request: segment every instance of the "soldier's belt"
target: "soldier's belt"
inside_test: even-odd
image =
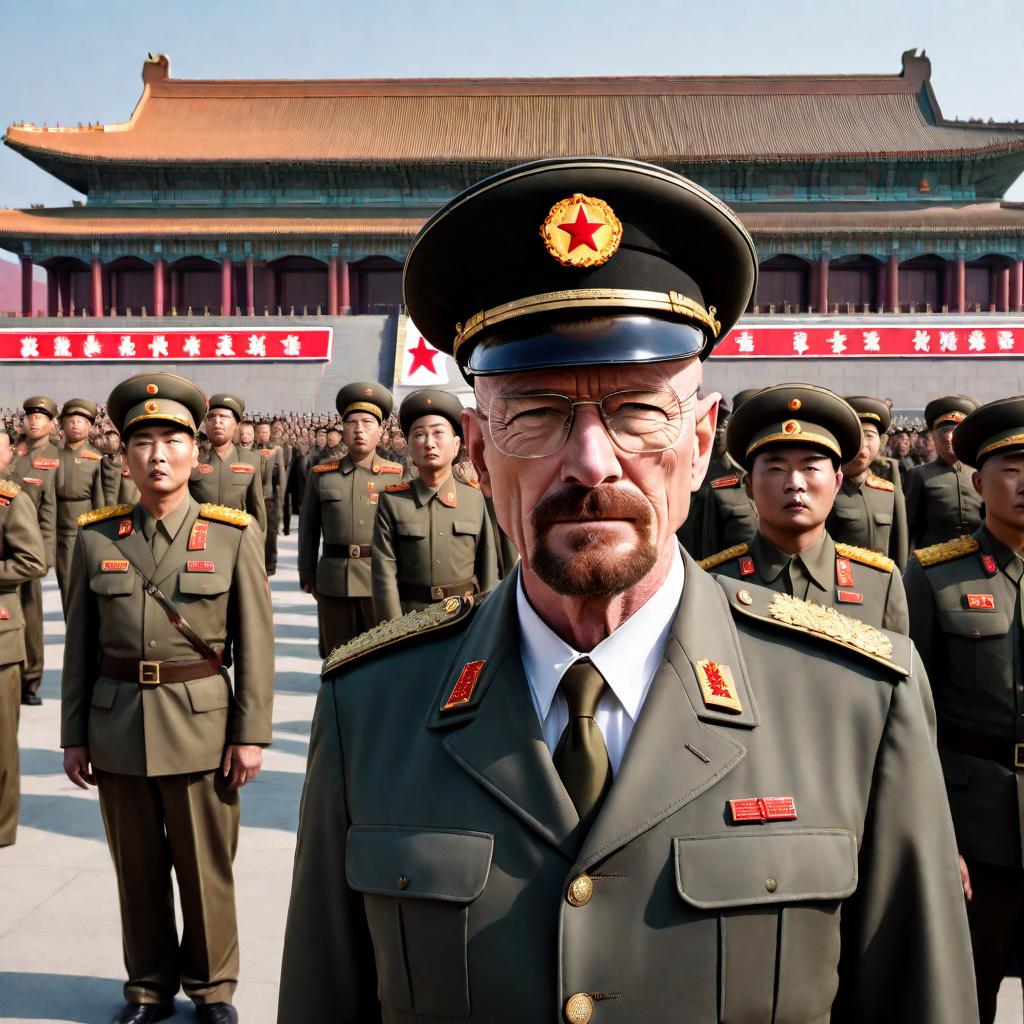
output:
[[[323,545],[323,557],[328,558],[350,558],[355,559],[372,557],[372,547],[369,545],[359,545],[325,544]]]
[[[1024,744],[993,736],[973,732],[947,719],[939,718],[937,722],[937,739],[939,745],[961,753],[989,760],[1008,768],[1024,771]]]
[[[100,673],[106,677],[127,682],[136,682],[142,687],[157,686],[162,683],[181,682],[204,678],[218,673],[206,658],[196,661],[181,662],[173,661],[140,661],[103,656],[100,662]]]
[[[422,586],[399,584],[399,593],[402,600],[430,603],[454,596],[470,596],[478,591],[478,583],[475,576],[467,580],[453,584],[433,586]]]

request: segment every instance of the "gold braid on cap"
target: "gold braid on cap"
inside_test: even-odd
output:
[[[1024,434],[1018,433],[1004,438],[998,441],[991,441],[982,446],[977,452],[976,459],[991,452],[1010,446],[1024,444]]]
[[[748,457],[756,451],[768,444],[778,442],[788,442],[798,444],[804,443],[821,445],[842,459],[842,453],[837,443],[824,435],[800,430],[796,432],[776,432],[765,436],[752,443],[747,449],[744,457]]]
[[[358,401],[349,404],[342,414],[343,418],[353,411],[366,411],[377,417],[380,422],[385,419],[382,409],[378,406],[368,402]]]

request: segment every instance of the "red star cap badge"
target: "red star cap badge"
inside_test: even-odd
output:
[[[578,193],[560,201],[552,207],[540,230],[546,249],[552,257],[565,266],[588,267],[603,265],[617,250],[622,239],[622,226],[611,207],[603,200]]]

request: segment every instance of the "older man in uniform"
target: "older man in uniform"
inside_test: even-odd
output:
[[[826,389],[804,384],[783,384],[764,389],[743,406],[730,420],[726,443],[733,458],[747,470],[745,487],[758,509],[758,529],[749,545],[741,544],[711,555],[699,563],[701,568],[830,607],[872,625],[906,634],[909,626],[903,583],[893,561],[878,552],[835,541],[826,528],[826,519],[845,477],[839,467],[863,450],[860,419],[850,404]]]
[[[404,281],[406,306],[427,340],[453,355],[475,385],[477,408],[462,414],[468,450],[522,559],[517,568],[481,603],[455,597],[377,627],[328,658],[314,722],[299,833],[279,1004],[279,1022],[566,1021],[623,1024],[651,1020],[969,1024],[977,1018],[954,839],[909,640],[804,601],[703,573],[674,540],[710,454],[718,395],[700,393],[701,363],[754,294],[757,260],[750,238],[724,203],[669,170],[625,160],[579,157],[516,167],[469,189],[432,218],[409,250]]]
[[[28,446],[26,453],[16,456],[13,477],[32,499],[46,550],[47,568],[54,565],[56,558],[56,524],[57,520],[56,479],[60,453],[51,440],[51,430],[58,411],[57,403],[45,396],[34,396],[25,400],[23,427]],[[43,701],[38,693],[44,668],[44,650],[42,593],[41,580],[36,578],[22,584],[20,590],[21,607],[25,622],[25,641],[26,655],[21,674],[22,704],[38,707]]]
[[[271,734],[274,664],[272,613],[260,531],[251,529],[251,516],[237,509],[198,503],[189,495],[189,477],[197,461],[196,434],[206,411],[206,398],[194,384],[174,374],[153,371],[122,382],[110,393],[108,412],[126,439],[128,463],[141,492],[140,503],[101,509],[83,516],[72,569],[67,618],[76,625],[66,639],[62,689],[62,746],[68,779],[83,788],[95,781],[118,884],[127,979],[121,1022],[148,1024],[173,1014],[173,995],[182,986],[205,1024],[230,1024],[238,1019],[231,1002],[238,976],[238,946],[232,867],[239,831],[239,788],[257,775]],[[172,869],[184,917],[181,940],[175,922]]]
[[[10,434],[0,428],[0,847],[12,845],[16,839],[20,799],[20,783],[18,733],[21,691],[21,667],[25,657],[24,620],[21,611],[19,592],[23,584],[46,573],[45,549],[32,500],[10,477],[13,466],[14,451]]]
[[[271,440],[271,422],[264,420],[255,426],[253,451],[260,456],[261,464],[261,475],[266,513],[265,560],[268,575],[276,574],[278,538],[280,530],[283,505],[283,494],[286,481],[285,457],[281,445]]]
[[[380,494],[388,484],[402,478],[402,467],[377,455],[382,423],[391,413],[394,399],[388,390],[376,382],[355,382],[340,389],[335,402],[342,419],[347,454],[343,458],[322,461],[311,467],[300,515],[298,546],[298,568],[301,588],[317,597],[319,640],[321,657],[371,627],[375,622],[372,598],[371,562],[373,530]]]
[[[194,500],[243,509],[253,517],[263,532],[266,528],[266,513],[262,484],[262,461],[258,454],[246,448],[236,447],[233,441],[234,434],[244,415],[245,404],[243,398],[227,393],[211,395],[204,423],[210,446],[208,450],[199,452],[199,463],[192,472],[189,487]]]
[[[904,484],[910,547],[925,547],[970,534],[979,527],[981,515],[981,501],[973,485],[973,469],[962,462],[954,449],[952,440],[953,430],[979,405],[974,399],[961,394],[934,399],[925,407],[925,418],[937,453],[932,461],[914,468],[907,474]]]
[[[376,622],[385,621],[451,596],[486,592],[498,583],[497,547],[485,501],[478,486],[460,482],[451,471],[462,444],[461,403],[453,394],[437,389],[426,389],[407,395],[399,409],[399,419],[419,474],[415,479],[387,486],[379,501],[372,542],[373,603]]]
[[[842,483],[836,495],[827,524],[828,532],[836,541],[878,552],[889,557],[901,571],[908,554],[906,510],[899,471],[895,460],[887,460],[888,476],[883,476],[874,472],[881,446],[881,437],[888,429],[891,422],[891,412],[885,402],[868,396],[853,396],[846,399],[856,412],[861,422],[863,439],[860,449],[842,469]]]

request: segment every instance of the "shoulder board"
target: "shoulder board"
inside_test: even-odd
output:
[[[407,482],[403,482],[386,486],[384,489],[386,493],[394,493],[407,491],[411,489],[411,483]]]
[[[330,462],[320,463],[312,467],[314,473],[323,473],[339,469],[340,461],[332,461]]]
[[[890,573],[895,570],[896,564],[892,559],[873,550],[837,542],[835,546],[837,555]]]
[[[0,480],[0,494],[8,498],[13,498],[21,491],[21,487],[15,482],[11,480]]]
[[[741,480],[738,475],[733,474],[715,479],[711,481],[710,486],[716,489],[737,486],[740,484]]]
[[[210,503],[202,503],[199,508],[199,516],[205,519],[221,522],[241,528],[247,527],[252,521],[252,516],[241,509]]]
[[[129,504],[117,504],[119,505],[101,507],[82,514],[77,518],[77,526],[82,527],[87,526],[113,518],[132,514],[133,506]]]
[[[741,543],[716,553],[698,561],[698,565],[701,569],[708,570],[748,553],[750,547],[745,543]]]
[[[101,461],[103,456],[90,450],[82,448],[80,453],[83,458],[93,461]]]
[[[455,625],[467,617],[475,606],[474,596],[466,597],[452,597],[379,624],[344,644],[334,649],[324,663],[321,674],[324,679],[338,669],[365,657],[413,638]]]
[[[404,472],[404,467],[400,464],[388,462],[382,462],[379,467],[379,472],[386,474],[400,474]]]
[[[920,564],[925,567],[935,565],[974,553],[980,549],[978,543],[973,537],[965,536],[916,550],[912,553]]]
[[[891,492],[895,492],[895,487],[893,483],[883,478],[869,474],[865,481],[866,486],[876,489]]]

